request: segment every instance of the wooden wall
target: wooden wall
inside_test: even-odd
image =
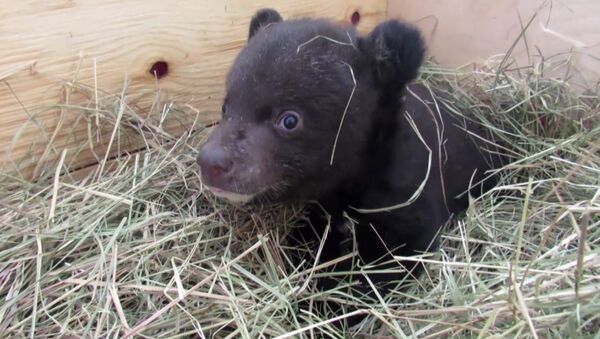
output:
[[[267,6],[277,9],[285,18],[302,16],[323,17],[349,22],[352,13],[359,11],[361,18],[359,29],[368,30],[385,17],[387,3],[382,0],[272,1],[238,0],[30,0],[14,1],[0,0],[0,152],[0,169],[4,171],[21,171],[29,175],[39,176],[55,168],[46,168],[45,164],[53,164],[63,148],[74,149],[80,141],[69,138],[64,134],[72,132],[60,130],[53,136],[58,125],[69,126],[77,118],[57,109],[49,109],[54,105],[66,102],[72,105],[94,98],[70,96],[61,84],[73,80],[108,93],[119,94],[127,77],[129,95],[153,92],[158,88],[169,98],[189,104],[201,112],[201,121],[208,122],[216,119],[223,93],[223,83],[226,72],[234,57],[245,42],[249,20],[256,9]],[[157,81],[149,71],[157,60],[168,63],[168,75]],[[84,165],[97,160],[84,152],[76,159]],[[151,96],[147,101],[141,100],[136,103],[142,107],[152,101]],[[102,153],[106,143],[100,142],[97,152]],[[86,126],[79,126],[79,133],[86,134]],[[50,138],[54,147],[45,153]]]
[[[439,62],[445,65],[456,67],[474,63],[482,63],[491,57],[506,53],[517,39],[524,26],[533,18],[525,34],[525,39],[519,40],[512,54],[521,67],[542,61],[542,57],[547,60],[552,60],[555,64],[560,60],[567,60],[572,67],[569,71],[564,67],[555,70],[547,75],[568,79],[576,90],[583,90],[597,85],[600,80],[600,0],[594,0],[435,0],[388,0],[388,16],[394,18],[402,18],[416,23],[423,31],[428,40],[429,52]]]

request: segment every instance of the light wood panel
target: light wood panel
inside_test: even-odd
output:
[[[535,0],[496,0],[492,1],[478,0],[389,0],[388,17],[399,17],[416,23],[424,32],[428,40],[429,53],[441,63],[450,66],[460,66],[472,63],[481,63],[494,56],[507,53],[523,29],[533,17],[531,24],[526,31],[525,38],[518,42],[512,54],[521,66],[528,65],[551,59],[556,65],[561,60],[568,60],[569,72],[563,67],[548,71],[547,75],[568,79],[575,88],[581,90],[596,86],[600,80],[600,0],[577,0],[557,1]]]
[[[49,109],[54,105],[68,101],[69,105],[95,105],[94,87],[111,94],[120,94],[125,78],[128,79],[128,94],[141,110],[147,109],[153,100],[155,90],[160,89],[163,96],[182,104],[188,104],[200,112],[201,121],[210,122],[216,120],[222,96],[224,76],[234,57],[245,42],[249,19],[256,9],[263,7],[276,8],[285,18],[306,16],[315,17],[326,17],[339,21],[349,21],[353,11],[361,13],[360,30],[368,30],[385,17],[386,2],[382,0],[283,1],[211,0],[187,0],[175,1],[153,0],[33,0],[16,1],[0,0],[0,132],[0,168],[4,171],[18,170],[25,174],[38,176],[53,172],[52,166],[64,147],[72,150],[86,141],[90,117],[84,117],[85,123],[81,123],[81,110]],[[169,67],[169,75],[157,81],[149,71],[155,61],[166,61]],[[73,93],[62,85],[66,81],[74,80],[91,88],[91,94],[83,95]],[[84,165],[98,160],[91,153],[84,150],[75,161]],[[103,155],[107,139],[98,140],[95,151]],[[53,147],[47,153],[48,140],[52,140]],[[67,162],[73,161],[72,152],[68,152]],[[58,125],[63,126],[55,134]]]

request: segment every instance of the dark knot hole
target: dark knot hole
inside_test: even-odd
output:
[[[151,67],[149,71],[150,74],[154,76],[158,79],[160,79],[164,77],[168,74],[168,63],[164,61],[156,61]]]

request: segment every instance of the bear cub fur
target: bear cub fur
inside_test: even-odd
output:
[[[477,143],[473,136],[481,133],[475,126],[450,114],[424,86],[409,83],[416,78],[424,56],[424,42],[418,30],[406,24],[392,20],[381,23],[368,35],[360,36],[353,27],[336,24],[326,20],[301,19],[284,21],[276,11],[263,8],[251,20],[247,44],[236,58],[228,74],[221,121],[199,150],[198,159],[203,183],[217,196],[236,202],[272,202],[297,203],[314,202],[309,225],[301,228],[293,237],[297,241],[319,240],[329,229],[320,259],[322,263],[351,252],[356,242],[361,265],[374,264],[399,265],[393,256],[408,256],[430,250],[435,243],[436,234],[452,215],[467,208],[469,194],[478,195],[494,183],[482,180],[497,161]],[[373,274],[368,277],[375,283],[395,281],[404,274]],[[351,262],[341,262],[335,269],[346,270]],[[412,268],[411,262],[403,262],[407,270]],[[332,287],[333,281],[325,281],[324,286]]]

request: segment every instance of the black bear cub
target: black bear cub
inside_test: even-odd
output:
[[[329,221],[331,226],[320,259],[321,263],[352,251],[352,239],[356,240],[361,264],[395,263],[394,256],[413,255],[430,249],[438,231],[453,214],[467,208],[468,193],[478,195],[490,185],[480,183],[495,162],[478,145],[472,135],[480,133],[475,127],[450,115],[425,87],[409,83],[416,77],[424,56],[424,43],[418,30],[398,21],[384,21],[366,36],[359,36],[354,29],[324,20],[283,20],[275,10],[262,9],[251,20],[247,44],[237,57],[228,75],[221,121],[200,149],[198,159],[203,183],[217,196],[236,202],[278,202],[291,203],[318,202],[311,217],[312,227],[307,225],[297,236],[309,240],[322,236]],[[372,274],[368,277],[375,283],[397,280],[402,274]],[[341,263],[337,269],[347,269],[347,264]]]

